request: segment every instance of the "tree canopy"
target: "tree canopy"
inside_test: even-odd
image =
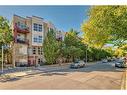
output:
[[[12,41],[13,40],[11,28],[8,20],[5,18],[1,16],[0,17],[0,50],[1,48],[1,46],[4,45],[5,46],[6,44],[6,46],[10,44]],[[8,56],[7,61],[9,62],[7,63],[11,63],[11,60],[10,62],[8,61],[9,59],[10,58],[11,59],[9,56],[11,56],[11,52],[10,48],[6,48],[5,50],[4,48],[4,57],[7,56]],[[1,58],[1,50],[0,51],[0,60]]]
[[[78,36],[78,32],[73,29],[70,29],[67,33],[64,39],[64,45],[65,43],[64,51],[64,55],[68,58],[72,58],[74,60],[76,58],[80,58],[82,56],[83,52],[82,48],[81,47],[82,43],[83,44],[81,41],[80,37]]]
[[[89,18],[87,22],[86,20],[82,25],[82,30],[84,33],[84,41],[90,45],[101,48],[103,45],[109,41],[114,41],[114,43],[118,43],[118,45],[120,41],[121,43],[127,40],[127,26],[126,28],[127,24],[127,6],[94,6],[92,7],[91,7],[88,13]]]
[[[12,34],[9,22],[7,19],[1,16],[0,17],[0,45],[5,44],[9,44],[12,40]]]
[[[49,30],[51,31],[48,31],[46,38],[44,40],[43,46],[44,52],[44,56],[46,60],[46,63],[49,64],[54,64],[55,63],[57,58],[58,58],[60,51],[60,45],[56,39],[56,36],[54,35],[56,35],[54,30]]]

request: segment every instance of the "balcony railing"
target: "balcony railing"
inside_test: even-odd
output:
[[[17,39],[17,43],[28,44],[29,44],[29,40],[25,40],[24,38],[24,40],[20,39]]]
[[[28,28],[25,24],[23,27],[19,26],[16,24],[15,24],[14,28],[17,32],[22,33],[29,33],[29,26]]]

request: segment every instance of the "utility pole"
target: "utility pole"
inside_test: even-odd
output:
[[[3,50],[4,48],[2,44],[2,74],[3,72],[3,64],[4,66],[3,57]]]
[[[87,44],[86,46],[86,65],[87,63]]]

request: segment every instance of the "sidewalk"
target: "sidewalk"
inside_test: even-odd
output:
[[[0,76],[2,74],[13,73],[18,72],[27,71],[35,69],[35,67],[16,67],[14,68],[4,69],[3,72],[0,70]]]
[[[13,68],[9,70],[4,70],[4,73],[2,73],[3,77],[4,75],[11,78],[26,76],[29,75],[33,75],[42,73],[53,72],[54,71],[55,72],[56,71],[69,69],[69,67],[71,63],[64,63],[60,65],[59,64],[47,65],[36,67],[19,67]],[[95,64],[98,62],[91,62],[86,65],[89,65]]]
[[[34,74],[44,73],[47,72],[56,71],[60,70],[67,69],[70,63],[65,63],[67,64],[60,64],[62,65],[57,64],[51,65],[47,65],[36,67],[18,67],[10,69],[5,69],[3,73],[1,71],[0,73],[1,75],[5,75],[13,77],[17,77],[29,75]]]

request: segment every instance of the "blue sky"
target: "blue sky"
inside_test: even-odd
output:
[[[1,16],[5,16],[7,19],[11,20],[14,13],[15,14],[25,17],[28,16],[36,15],[34,16],[39,16],[47,20],[47,21],[51,21],[57,28],[66,32],[71,28],[73,28],[79,31],[80,31],[80,27],[82,22],[88,18],[87,16],[87,12],[90,6],[0,6],[0,14]]]

